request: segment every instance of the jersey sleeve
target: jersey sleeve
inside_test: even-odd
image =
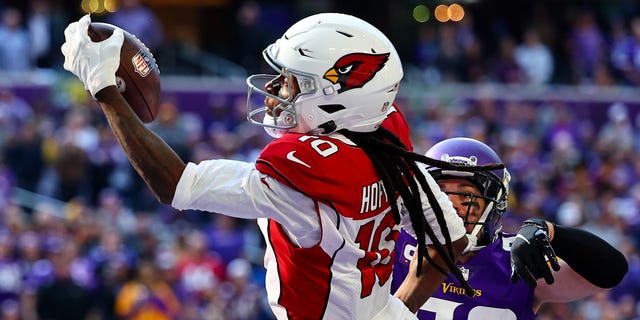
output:
[[[206,160],[198,164],[188,163],[182,174],[175,191],[173,200],[171,205],[175,208],[181,210],[201,210],[222,213],[241,218],[255,218],[263,216],[261,212],[250,207],[249,195],[245,190],[256,188],[257,174],[250,163],[225,160]]]
[[[316,216],[307,214],[299,214],[303,212],[314,212],[316,205],[313,200],[270,177],[259,172],[252,163],[230,160],[207,160],[197,164],[189,162],[178,183],[172,204],[174,208],[181,210],[192,209],[218,213],[239,218],[251,219],[256,218],[272,218],[287,228],[292,238],[302,246],[317,243],[321,231]]]

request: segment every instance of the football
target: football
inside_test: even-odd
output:
[[[134,35],[123,29],[124,36],[124,40],[120,56],[120,64],[116,74],[116,83],[118,89],[140,119],[143,123],[149,123],[155,119],[160,101],[161,84],[160,81],[160,72],[154,57],[148,48]],[[99,42],[110,37],[116,26],[105,23],[94,22],[89,25],[88,34],[92,41]]]

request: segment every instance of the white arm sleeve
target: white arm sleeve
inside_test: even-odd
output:
[[[423,174],[430,188],[433,192],[437,201],[443,212],[444,218],[452,241],[456,241],[466,235],[466,230],[462,219],[458,215],[446,193],[443,192],[429,173],[420,166]],[[444,244],[445,240],[433,210],[424,191],[421,191],[421,201],[426,219],[434,232],[440,243]],[[403,206],[402,222],[402,227],[415,238],[416,235],[411,223],[409,214]],[[426,244],[428,245],[433,243],[427,235],[426,238]]]
[[[259,218],[272,218],[283,226],[288,232],[291,240],[302,246],[315,245],[320,238],[320,226],[316,212],[316,207],[313,200],[270,177],[259,172],[253,163],[231,160],[208,160],[197,164],[189,163],[182,174],[176,189],[172,203],[173,207],[180,210],[192,209],[213,212],[235,217],[248,219]]]

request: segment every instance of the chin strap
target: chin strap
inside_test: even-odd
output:
[[[463,251],[463,255],[469,252],[477,251],[486,247],[486,245],[478,246],[478,238],[481,231],[485,225],[486,220],[493,207],[493,203],[489,203],[485,209],[482,215],[479,219],[477,224],[474,227],[471,233],[467,234],[467,238],[469,239],[467,246]],[[489,235],[492,236],[494,235]]]
[[[469,235],[471,234],[466,234],[466,235],[468,239],[468,243],[464,250],[463,249],[462,255],[464,255],[470,252],[473,252],[478,251],[486,247],[486,245],[484,246],[477,246],[477,236]]]

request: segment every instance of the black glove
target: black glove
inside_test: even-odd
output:
[[[550,267],[555,271],[559,271],[560,267],[554,251],[550,243],[548,233],[548,227],[545,221],[541,219],[527,219],[520,228],[510,250],[511,271],[511,281],[514,283],[518,281],[518,278],[522,278],[531,288],[535,288],[537,279],[544,278],[547,284],[551,284],[555,281],[551,272]]]

